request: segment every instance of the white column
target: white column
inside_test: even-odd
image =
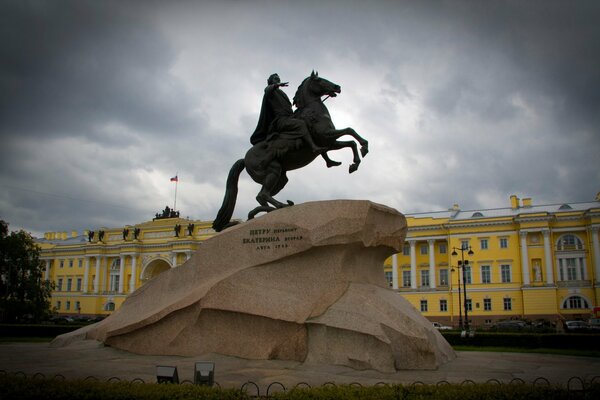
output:
[[[86,256],[85,259],[84,269],[83,288],[83,293],[87,293],[88,291],[89,274],[90,264],[90,258]]]
[[[411,240],[410,242],[409,240],[410,248],[411,272],[411,286],[412,290],[417,288],[417,283],[416,276],[417,272],[416,267],[416,242],[415,240]]]
[[[546,283],[550,285],[554,284],[554,272],[552,255],[551,246],[551,236],[549,230],[543,230],[544,244],[544,253],[546,272]]]
[[[186,251],[185,253],[186,257],[186,261],[190,259],[191,257],[191,253],[192,255],[191,251]]]
[[[429,248],[429,272],[430,288],[436,289],[436,279],[435,256],[435,250],[434,246],[435,240],[428,240]]]
[[[172,256],[172,268],[175,268],[177,265],[177,253],[173,253]]]
[[[522,277],[523,285],[530,285],[530,275],[528,259],[527,238],[527,232],[520,232],[521,252],[521,261]]]
[[[94,293],[98,293],[99,291],[100,273],[101,273],[100,269],[100,265],[101,261],[99,256],[96,256],[95,270],[94,287]]]
[[[44,278],[45,280],[49,280],[50,275],[51,261],[51,260],[46,259],[45,262],[46,266],[45,267],[45,273]]]
[[[592,227],[592,242],[594,261],[594,267],[596,284],[600,283],[600,254],[599,231],[600,227]]]
[[[131,276],[129,284],[129,291],[132,292],[135,290],[136,274],[137,274],[136,269],[136,267],[137,255],[135,254],[131,256],[132,260],[131,272]]]
[[[125,256],[121,254],[120,259],[119,282],[118,292],[119,294],[123,294],[124,293],[125,265]]]
[[[393,289],[398,289],[398,271],[397,258],[397,254],[392,255],[392,281]]]

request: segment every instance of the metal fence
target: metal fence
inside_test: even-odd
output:
[[[330,381],[317,385],[312,386],[306,382],[302,382],[286,387],[283,383],[276,381],[262,387],[262,392],[260,387],[256,382],[248,381],[239,386],[239,390],[251,398],[269,399],[274,393],[281,392],[286,392],[291,389],[309,389],[317,387],[336,387],[340,386],[361,387],[369,387],[358,382],[339,384]],[[478,382],[468,379],[458,382],[451,382],[444,380],[433,383],[427,383],[420,381],[416,381],[409,384],[405,384],[396,382],[386,382],[382,381],[368,386],[393,386],[412,387],[417,386],[466,385],[486,384],[501,385],[528,385],[532,387],[546,386],[547,387],[562,387],[559,385],[553,385],[549,380],[544,377],[537,377],[533,381],[529,382],[519,378],[514,378],[508,382],[504,382],[497,379],[490,379],[486,381]],[[567,380],[566,389],[571,395],[582,394],[590,390],[595,387],[600,387],[600,375],[587,380],[576,376],[571,377]],[[52,376],[47,376],[39,372],[29,376],[25,373],[21,371],[11,372],[0,369],[0,376],[12,376],[27,379],[46,379],[66,381],[67,379],[63,374],[56,374]],[[92,376],[87,376],[83,381],[110,382],[151,383],[156,383],[155,381],[147,382],[141,378],[135,378],[131,380],[125,380],[115,376],[104,379],[105,380]],[[191,380],[183,380],[178,384],[194,384]],[[214,386],[221,388],[218,382],[214,381]]]

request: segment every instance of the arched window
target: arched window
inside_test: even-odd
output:
[[[104,309],[106,311],[114,311],[115,309],[115,303],[111,301],[109,301],[109,302],[105,304]]]
[[[586,299],[580,296],[570,296],[563,301],[562,308],[565,309],[586,309],[590,308],[588,303]]]
[[[571,210],[572,208],[571,206],[567,204],[564,204],[559,207],[559,210]]]
[[[557,243],[557,250],[561,251],[565,251],[582,250],[583,248],[583,243],[579,237],[575,235],[571,234],[565,234],[567,235],[562,235],[559,239]]]
[[[484,215],[480,212],[474,212],[472,215],[473,218],[483,217]]]

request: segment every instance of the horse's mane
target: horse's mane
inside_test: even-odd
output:
[[[304,107],[303,101],[304,99],[303,91],[306,81],[310,79],[312,77],[308,76],[310,77],[305,78],[299,86],[293,98],[293,103],[297,108],[301,108]]]

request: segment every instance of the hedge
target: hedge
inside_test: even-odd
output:
[[[582,334],[570,333],[566,334],[548,333],[504,333],[482,332],[476,332],[474,337],[461,338],[460,332],[444,332],[443,335],[451,345],[468,345],[486,347],[501,347],[534,348],[566,349],[600,351],[600,335],[594,334]]]
[[[0,324],[0,337],[40,337],[53,338],[59,335],[70,332],[85,326],[85,324],[71,324],[65,325],[43,324]]]
[[[515,400],[526,399],[541,400],[564,399],[600,399],[600,385],[593,385],[584,390],[576,391],[557,386],[537,386],[522,384],[488,384],[404,385],[389,385],[362,387],[349,385],[337,386],[325,386],[303,389],[293,389],[286,392],[270,393],[270,398],[284,400],[293,400],[372,399],[376,400],[417,399],[464,400],[487,399],[508,399]],[[65,400],[69,399],[94,400],[112,399],[119,400],[161,400],[246,399],[254,398],[254,394],[243,392],[239,389],[224,389],[185,384],[155,384],[120,382],[101,382],[80,380],[70,381],[63,380],[31,379],[10,375],[0,376],[0,391],[2,399],[37,400]]]

